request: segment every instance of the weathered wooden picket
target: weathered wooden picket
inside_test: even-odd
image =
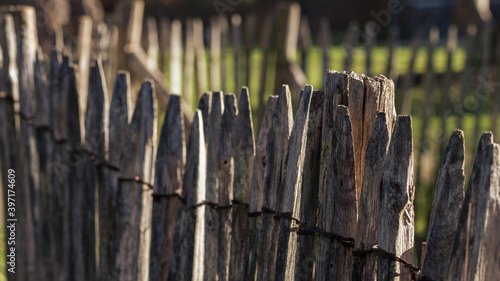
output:
[[[413,200],[418,189],[414,184],[414,158],[411,116],[397,116],[394,104],[394,82],[383,76],[370,77],[349,71],[326,71],[323,91],[316,91],[308,84],[300,94],[294,119],[292,107],[292,93],[287,85],[282,85],[278,96],[269,97],[255,142],[249,89],[243,86],[239,97],[219,91],[203,94],[186,132],[186,114],[181,97],[158,89],[154,78],[144,80],[138,95],[131,94],[129,73],[118,71],[109,102],[104,68],[100,60],[91,61],[87,82],[69,57],[56,48],[51,54],[48,77],[42,54],[38,51],[29,18],[30,9],[18,9],[1,16],[0,45],[3,51],[0,71],[0,158],[4,199],[9,197],[8,168],[16,173],[16,274],[8,273],[8,280],[295,280],[493,280],[500,274],[500,240],[497,233],[500,222],[500,146],[494,143],[492,133],[482,134],[464,196],[464,134],[459,129],[453,132],[442,161],[437,180],[427,242],[421,268],[414,266],[414,226]],[[161,132],[157,133],[157,102],[167,101]],[[4,203],[7,217],[13,212]],[[81,106],[82,94],[87,102]]]

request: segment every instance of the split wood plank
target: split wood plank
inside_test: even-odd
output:
[[[457,227],[464,197],[464,162],[465,152],[464,133],[459,130],[454,130],[450,138],[449,143],[442,161],[440,170],[437,178],[432,210],[427,237],[427,242],[419,278],[437,280],[445,280],[447,271],[449,267],[450,256]]]
[[[103,163],[98,163],[99,189],[99,270],[99,280],[103,281],[108,280],[110,275],[112,266],[111,262],[114,254],[111,250],[112,241],[116,236],[114,225],[115,219],[116,201],[118,190],[119,169],[123,153],[127,130],[129,117],[132,109],[131,103],[130,84],[130,77],[128,72],[121,71],[116,74],[109,110],[109,142],[107,164]]]
[[[321,147],[320,170],[318,198],[319,198],[318,210],[317,227],[324,230],[331,229],[331,212],[326,206],[332,206],[333,200],[331,187],[337,184],[335,165],[335,147],[337,142],[335,133],[336,113],[337,106],[347,101],[347,92],[348,72],[339,73],[335,71],[329,70],[326,75],[324,80],[325,88],[325,96],[323,108],[322,133]],[[317,247],[315,253],[315,271],[314,280],[328,280],[329,276],[328,268],[330,268],[330,259],[328,252],[331,240],[319,235],[315,235],[315,247]]]
[[[109,127],[109,115],[104,113],[109,110],[109,106],[107,88],[101,61],[99,60],[94,62],[90,70],[89,89],[85,122],[85,137],[84,148],[89,154],[85,161],[82,177],[83,181],[82,191],[77,191],[78,195],[74,197],[77,208],[82,208],[82,226],[81,241],[75,241],[72,243],[82,243],[83,264],[76,265],[83,268],[83,280],[96,280],[96,242],[95,215],[96,194],[99,190],[98,185],[98,172],[95,164],[105,162],[109,144],[108,125]]]
[[[311,98],[307,134],[307,145],[304,158],[304,168],[300,190],[300,210],[298,218],[300,219],[299,231],[306,231],[311,230],[316,226],[317,214],[318,198],[321,150],[321,140],[324,100],[325,94],[321,91],[314,91]],[[314,235],[297,235],[297,249],[295,261],[295,268],[293,280],[299,281],[302,280],[313,280],[314,266],[315,239]]]
[[[218,204],[217,209],[219,224],[218,247],[217,276],[218,280],[229,281],[229,269],[231,245],[232,225],[232,220],[231,203],[233,196],[234,168],[235,164],[234,159],[234,137],[235,123],[238,113],[236,103],[236,96],[233,94],[224,94],[224,110],[221,121],[220,136],[218,147],[217,158],[218,172],[217,176],[218,186]]]
[[[248,220],[248,235],[247,246],[245,254],[244,277],[242,280],[249,281],[255,281],[257,270],[257,250],[259,247],[259,232],[262,220],[262,214],[261,209],[262,207],[266,165],[268,160],[266,149],[267,143],[267,135],[271,124],[271,120],[278,97],[276,96],[271,96],[268,100],[262,123],[260,129],[256,146],[255,158],[253,166],[252,179],[250,192]]]
[[[203,217],[197,217],[197,210],[192,207],[203,201],[205,196],[207,155],[205,150],[202,115],[200,110],[196,110],[190,130],[190,135],[187,148],[187,156],[185,169],[185,173],[183,178],[182,197],[185,201],[185,204],[181,205],[178,212],[178,218],[176,222],[172,255],[167,281],[181,281],[202,280],[203,278],[203,268],[197,268],[197,263],[201,262],[202,267],[204,257],[203,252],[195,254],[195,245],[199,239],[203,241],[203,231],[200,232],[198,221],[204,221]]]
[[[279,218],[277,222],[279,231],[273,235],[277,235],[277,246],[279,250],[277,250],[275,280],[281,281],[293,279],[295,267],[295,256],[297,245],[297,232],[291,232],[291,228],[297,228],[299,223],[291,218],[298,218],[300,210],[300,199],[304,166],[304,159],[306,154],[309,113],[313,88],[311,85],[306,85],[301,96],[292,129],[289,142],[287,156],[286,173],[284,185],[278,194],[277,214]]]
[[[486,224],[486,220],[494,218],[498,219],[498,214],[490,213],[489,216],[485,216],[486,209],[489,209],[489,193],[494,194],[498,194],[498,186],[494,180],[498,165],[494,159],[499,157],[492,152],[498,149],[493,146],[499,147],[493,141],[493,136],[491,132],[487,132],[482,134],[477,148],[472,168],[465,193],[464,201],[461,209],[450,257],[448,272],[446,276],[448,280],[452,279],[457,280],[479,280],[484,278],[486,269],[480,265],[489,259],[484,259],[483,262],[478,262],[482,255],[486,255],[499,248],[493,243],[493,240],[487,240],[491,247],[489,251],[485,249],[481,253],[478,247],[481,243],[480,241],[483,237]],[[480,270],[477,273],[478,265]]]
[[[358,215],[355,244],[355,249],[362,251],[370,251],[373,245],[377,244],[379,226],[380,186],[385,160],[389,146],[391,135],[386,113],[380,111],[377,116],[371,137],[370,137],[365,154],[364,167],[362,186],[359,202]],[[377,258],[372,252],[364,256],[362,255],[354,256],[353,264],[352,280],[376,280],[376,268]]]
[[[210,114],[208,121],[207,147],[206,194],[205,200],[212,205],[218,204],[219,190],[219,185],[218,176],[220,168],[218,162],[218,153],[220,141],[222,117],[224,112],[224,94],[221,92],[212,92],[212,102]],[[218,260],[212,257],[218,250],[219,222],[217,211],[212,206],[205,206],[205,247],[204,270],[204,281],[216,280],[218,268],[217,267]]]
[[[380,207],[379,211],[380,215],[378,238],[378,247],[411,263],[413,257],[414,235],[414,217],[413,202],[415,191],[415,187],[413,184],[413,163],[412,122],[410,116],[398,116],[397,119],[386,159],[384,163],[384,171],[380,187]],[[377,262],[377,276],[378,280],[398,280],[412,280],[412,274],[399,263],[391,260],[379,255]]]
[[[239,98],[238,107],[238,114],[234,127],[234,172],[232,210],[231,242],[229,264],[229,280],[244,280],[245,255],[247,251],[247,241],[249,226],[249,217],[248,219],[249,206],[250,188],[255,155],[255,145],[249,92],[247,87],[243,87]]]
[[[334,177],[337,183],[334,188],[326,191],[326,196],[330,197],[328,200],[333,204],[322,206],[325,212],[332,214],[323,230],[329,233],[335,233],[347,237],[354,237],[356,232],[356,219],[357,215],[356,204],[356,180],[354,146],[351,122],[351,118],[347,106],[339,105],[336,110],[336,118],[334,126],[334,138],[333,142],[334,158]],[[352,268],[352,248],[337,241],[333,241],[333,245],[331,245],[329,250],[323,258],[327,257],[326,268],[318,268],[318,280],[345,280],[350,277]],[[322,249],[324,252],[326,243],[330,242],[330,238],[324,237],[320,237]]]
[[[47,82],[44,63],[41,48],[37,48],[36,59],[34,69],[35,92],[37,108],[36,117],[37,150],[39,154],[40,184],[40,192],[38,195],[40,202],[38,213],[39,212],[40,238],[37,249],[41,258],[38,274],[40,281],[53,280],[52,264],[51,247],[51,228],[50,206],[51,202],[50,197],[53,179],[52,176],[52,155],[54,151],[54,144],[51,132],[50,123],[50,101],[47,89]],[[1,171],[7,171],[7,166],[6,168]]]
[[[154,158],[156,127],[156,113],[152,81],[145,80],[139,93],[130,125],[127,131],[129,136],[125,141],[121,165],[121,172],[118,185],[118,191],[116,203],[116,237],[113,241],[112,252],[116,253],[114,260],[112,261],[111,280],[144,280],[142,277],[145,272],[138,273],[144,268],[140,265],[144,261],[142,256],[145,242],[142,238],[147,234],[145,230],[147,217],[143,217],[143,210],[149,207],[143,205],[146,197],[151,198],[150,185],[154,176]]]
[[[258,271],[257,276],[257,280],[269,280],[274,278],[275,274],[275,270],[277,249],[277,240],[278,224],[274,217],[278,202],[278,197],[282,192],[285,183],[286,169],[286,157],[293,121],[291,99],[291,94],[287,85],[283,85],[280,92],[276,105],[274,109],[270,128],[267,135],[266,153],[267,157],[263,194],[262,211],[262,222],[260,230],[259,243],[259,248],[257,254],[257,265]]]
[[[173,242],[177,217],[179,211],[180,201],[174,194],[182,194],[182,177],[184,173],[184,168],[186,156],[186,152],[184,136],[184,127],[183,116],[181,110],[181,97],[177,95],[172,95],[170,99],[161,132],[156,161],[155,176],[155,185],[153,197],[152,230],[151,244],[154,245],[151,249],[150,258],[150,280],[166,280],[168,276],[168,272],[173,248]]]

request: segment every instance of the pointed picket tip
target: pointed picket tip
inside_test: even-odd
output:
[[[202,177],[205,175],[206,165],[206,155],[204,143],[203,122],[202,112],[200,110],[196,110],[194,116],[193,121],[191,125],[187,149],[187,154],[186,165],[183,183],[182,194],[183,197],[186,201],[187,206],[192,206],[198,203],[198,198],[204,198],[204,193],[203,195],[205,181]]]
[[[275,108],[275,114],[278,114],[283,117],[288,117],[287,120],[291,120],[293,124],[293,115],[292,104],[291,93],[288,85],[284,84],[281,88],[279,93],[277,106]],[[289,132],[291,132],[292,123],[289,124]],[[275,117],[278,118],[278,116]]]
[[[119,71],[116,76],[113,88],[113,92],[110,104],[109,113],[109,143],[114,144],[109,146],[108,154],[109,156],[109,162],[116,166],[119,166],[122,155],[123,147],[126,136],[128,122],[131,117],[132,113],[130,86],[130,74],[126,71]]]
[[[378,112],[373,129],[373,133],[370,137],[366,150],[364,165],[364,171],[362,181],[362,186],[359,201],[357,230],[356,233],[356,249],[369,250],[371,246],[377,243],[378,225],[378,220],[373,218],[379,218],[380,182],[382,177],[384,164],[390,141],[390,136],[385,112]],[[368,258],[370,261],[369,267],[362,266],[360,272],[353,272],[353,276],[357,276],[356,280],[362,280],[364,276],[368,276],[374,269],[375,264],[371,264],[372,258]]]
[[[173,182],[178,182],[179,180],[170,178],[177,176],[172,173],[167,171],[173,171],[177,169],[182,176],[186,156],[186,151],[184,135],[184,120],[181,108],[181,97],[173,93],[170,97],[164,121],[162,126],[156,161],[156,174],[157,178],[162,177],[159,188],[160,189],[155,192],[169,194],[173,193],[181,186],[173,186]]]
[[[251,108],[250,101],[249,91],[247,87],[243,87],[240,96],[238,104],[238,116],[236,122],[236,145],[238,149],[250,154],[255,154],[255,142],[253,137],[254,133]]]
[[[310,104],[313,91],[313,87],[310,85],[306,85],[300,97],[299,103],[295,117],[295,119],[292,130],[289,143],[287,161],[286,182],[284,194],[284,198],[278,198],[279,201],[283,200],[282,208],[281,212],[287,212],[291,213],[299,209],[296,203],[297,192],[298,192],[302,174],[305,151],[306,147],[309,112]]]
[[[127,131],[127,137],[124,149],[126,152],[122,160],[122,175],[126,177],[135,176],[141,177],[145,181],[152,182],[152,172],[153,156],[150,150],[154,147],[156,110],[153,82],[149,80],[145,80],[142,84],[137,99],[132,119]]]
[[[450,138],[449,143],[442,161],[436,183],[434,197],[428,231],[426,249],[424,255],[422,267],[419,277],[422,278],[436,280],[442,280],[446,279],[446,270],[449,266],[453,242],[456,232],[464,197],[463,189],[465,176],[464,171],[465,147],[463,130],[454,130]]]
[[[206,200],[212,202],[218,202],[218,190],[217,179],[219,166],[218,163],[218,153],[220,142],[220,137],[222,117],[224,110],[224,95],[222,91],[217,91],[212,93],[211,110],[208,120],[208,130],[206,138],[207,142],[207,185],[206,183],[207,190],[206,194],[207,196]]]
[[[251,110],[249,98],[249,92],[247,87],[242,87],[238,105],[238,115],[236,119],[234,139],[235,153],[235,177],[233,191],[234,199],[243,202],[249,202],[250,186],[251,177],[255,154],[255,144]]]
[[[398,116],[396,122],[388,152],[384,165],[384,173],[382,177],[380,188],[380,219],[378,245],[383,249],[396,255],[408,259],[407,255],[412,254],[413,242],[413,202],[415,188],[413,184],[413,153],[412,130],[412,121],[411,116]],[[381,275],[391,274],[391,270],[382,267],[378,269],[379,279]],[[401,212],[408,212],[408,216],[402,221]],[[408,237],[407,231],[411,231],[411,237]],[[401,237],[397,242],[395,237]]]

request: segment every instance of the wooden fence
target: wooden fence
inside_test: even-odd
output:
[[[249,89],[243,86],[239,97],[219,91],[203,93],[192,118],[184,110],[182,98],[158,88],[154,78],[144,80],[137,95],[132,94],[130,75],[126,72],[118,72],[110,95],[102,60],[90,61],[85,106],[81,105],[82,75],[70,57],[56,49],[51,53],[48,76],[45,63],[29,28],[29,10],[19,9],[2,15],[0,41],[2,60],[0,87],[0,157],[6,225],[15,224],[15,233],[6,227],[6,260],[11,262],[10,252],[15,251],[15,273],[8,272],[8,280],[369,280],[494,280],[500,273],[498,226],[500,222],[500,146],[494,143],[492,133],[484,133],[479,142],[472,169],[464,195],[464,173],[465,143],[463,132],[455,129],[446,148],[437,179],[427,243],[420,268],[414,265],[414,244],[414,198],[418,188],[414,183],[414,159],[412,121],[409,115],[397,116],[394,103],[395,89],[393,81],[383,76],[370,77],[352,72],[326,71],[323,91],[315,91],[307,84],[299,96],[295,119],[292,108],[292,93],[287,85],[282,85],[279,94],[268,99],[255,142]],[[157,105],[164,101],[166,110],[159,134]]]

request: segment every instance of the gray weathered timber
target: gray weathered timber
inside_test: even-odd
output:
[[[257,268],[257,250],[259,247],[259,232],[262,220],[261,218],[262,214],[261,212],[263,196],[263,192],[267,159],[267,154],[266,150],[267,142],[267,134],[269,130],[273,113],[278,97],[276,96],[271,96],[268,100],[266,108],[260,128],[257,141],[255,157],[253,167],[252,178],[249,201],[248,235],[247,246],[245,254],[244,269],[244,275],[242,280],[249,281],[254,281],[256,276]]]
[[[355,154],[355,149],[353,139],[351,120],[347,107],[340,105],[336,109],[335,134],[336,142],[335,140],[334,153],[335,160],[334,172],[337,179],[337,184],[331,187],[327,194],[331,196],[332,205],[322,206],[331,216],[330,228],[326,227],[324,230],[330,233],[335,233],[347,237],[355,238],[357,213],[356,204],[356,189]],[[320,269],[324,273],[328,272],[329,275],[323,275],[328,280],[347,280],[350,278],[352,269],[352,247],[343,244],[338,241],[333,241],[330,250],[329,267]]]
[[[274,214],[277,206],[278,196],[281,192],[284,186],[286,173],[286,157],[293,121],[290,90],[287,85],[283,85],[274,109],[271,124],[267,136],[266,152],[267,156],[264,187],[263,191],[262,214],[262,222],[260,230],[259,242],[259,246],[257,254],[257,265],[258,271],[257,276],[257,280],[272,280],[275,274],[275,270],[277,247],[277,234],[279,225],[274,218]]]
[[[378,238],[378,247],[411,263],[413,257],[414,231],[414,219],[413,202],[415,190],[413,183],[413,163],[412,124],[410,116],[398,116],[387,155],[384,164],[384,171],[380,187],[380,205],[379,214],[380,214]],[[412,276],[400,263],[390,260],[384,257],[379,256],[377,262],[377,280],[411,280]]]
[[[140,253],[141,236],[145,235],[143,227],[144,223],[141,217],[143,206],[143,193],[150,197],[149,186],[154,175],[153,171],[155,138],[156,133],[155,126],[156,110],[154,104],[154,92],[150,81],[144,81],[138,96],[131,122],[127,129],[128,136],[125,141],[118,184],[115,219],[116,237],[113,242],[112,252],[117,254],[112,261],[111,280],[139,280],[139,263],[141,262]]]
[[[64,130],[58,134],[67,138],[61,141],[67,142],[67,145],[62,145],[58,147],[58,141],[56,138],[56,149],[62,149],[62,155],[57,155],[56,162],[57,176],[56,180],[65,179],[65,182],[60,182],[56,189],[62,189],[63,200],[68,214],[63,216],[68,227],[65,231],[69,241],[66,242],[70,250],[66,257],[70,263],[69,274],[76,280],[84,280],[84,265],[83,235],[87,234],[83,230],[85,197],[84,188],[83,177],[86,172],[89,155],[82,151],[81,135],[78,93],[76,82],[76,74],[73,67],[69,67],[67,57],[65,57],[61,72],[60,90],[57,99],[59,103],[68,105],[64,113],[60,114],[64,123],[60,124]],[[57,106],[63,108],[58,104],[54,104],[53,107]],[[67,186],[73,187],[67,190]]]
[[[105,83],[104,72],[100,61],[96,61],[90,70],[89,87],[89,91],[86,109],[85,128],[85,139],[84,148],[89,154],[84,164],[83,187],[81,191],[74,197],[75,201],[79,201],[82,211],[82,242],[76,241],[72,243],[82,243],[83,266],[83,280],[96,280],[95,223],[95,204],[96,200],[95,196],[98,191],[98,176],[96,166],[97,163],[106,161],[106,155],[108,144],[108,138],[107,133],[108,121],[105,112],[109,109],[107,87]],[[77,264],[78,268],[82,266]]]
[[[464,133],[459,130],[454,130],[450,138],[449,143],[442,161],[436,184],[432,211],[423,261],[419,277],[422,278],[436,280],[445,280],[448,266],[449,267],[450,256],[454,238],[464,197],[463,186],[464,188],[464,156],[465,152]]]
[[[199,101],[198,108],[201,112],[203,120],[208,120],[211,110],[211,101],[212,93],[210,92],[206,92],[200,97]],[[208,122],[204,122],[204,128],[203,126],[205,139],[204,141],[205,143],[205,147],[207,147],[208,139],[207,141],[208,129]]]
[[[104,165],[104,163],[98,163],[99,167],[99,240],[99,280],[104,281],[109,279],[112,256],[115,254],[110,251],[112,241],[116,235],[114,225],[119,172],[120,165],[128,126],[129,112],[131,108],[130,81],[130,77],[128,72],[119,71],[116,75],[109,111],[109,144],[107,161],[108,165]]]
[[[157,147],[157,130],[158,126],[157,121],[157,101],[153,82],[147,80],[142,84],[151,84],[152,92],[152,100],[148,102],[148,106],[145,110],[150,110],[153,114],[153,120],[147,120],[153,123],[147,127],[152,126],[152,132],[148,131],[148,136],[149,136],[146,147],[144,170],[147,178],[148,186],[143,185],[143,187],[139,231],[140,231],[139,252],[137,260],[138,266],[138,275],[137,280],[142,281],[149,281],[149,274],[151,239],[151,231],[153,199],[152,195],[153,191],[155,175],[155,166]],[[150,94],[145,97],[149,99]],[[151,102],[152,106],[151,108],[149,102]]]
[[[195,261],[195,239],[204,239],[197,230],[195,233],[195,226],[199,220],[203,221],[203,217],[197,217],[197,210],[193,207],[205,198],[204,192],[206,184],[205,176],[206,164],[206,155],[203,132],[203,122],[202,115],[200,110],[196,110],[191,129],[187,149],[187,155],[185,171],[183,179],[182,196],[186,203],[181,205],[178,212],[178,217],[176,224],[171,262],[169,270],[168,281],[182,281],[201,280],[203,276],[195,276],[198,278],[193,278],[193,274],[203,274],[203,268],[196,268]]]
[[[67,98],[66,91],[62,90],[60,75],[67,70],[67,64],[63,67],[61,53],[57,50],[53,50],[51,56],[48,91],[50,95],[50,116],[52,135],[54,142],[54,152],[52,156],[53,168],[51,172],[53,177],[50,209],[51,219],[51,240],[52,250],[51,254],[54,258],[54,262],[53,269],[55,280],[66,280],[70,273],[71,251],[70,220],[72,213],[75,209],[69,209],[71,192],[75,188],[67,190],[65,187],[68,182],[67,174],[68,170],[65,164],[67,152],[67,128],[68,120],[67,113],[70,112],[57,104],[67,104]],[[81,144],[80,131],[80,122],[78,117],[78,143]]]
[[[299,215],[300,225],[298,229],[304,231],[311,230],[316,226],[318,199],[319,181],[321,150],[321,140],[324,100],[325,94],[320,91],[314,91],[311,98],[307,134],[307,145],[305,151],[304,162],[304,166],[300,191],[300,210]],[[295,261],[295,268],[293,280],[298,281],[313,280],[314,266],[315,239],[314,235],[299,235],[297,238],[297,249]]]
[[[150,256],[150,280],[167,280],[172,251],[176,222],[180,202],[178,197],[171,195],[182,193],[182,177],[184,173],[184,168],[186,153],[184,134],[184,127],[183,116],[181,110],[180,96],[176,95],[172,95],[169,101],[161,132],[156,161],[155,176],[155,183],[154,196],[169,196],[154,198],[152,221],[152,246]]]
[[[363,176],[365,156],[369,140],[370,140],[376,120],[378,112],[385,112],[386,114],[387,127],[389,135],[391,135],[393,130],[394,124],[396,120],[396,113],[394,103],[394,83],[389,79],[381,75],[373,78],[369,77],[365,77],[364,81],[365,85],[365,92],[363,104],[363,125],[362,143],[361,147],[356,147],[361,151],[360,160],[360,169],[359,174],[357,171],[357,197],[359,202]]]
[[[224,110],[224,95],[221,91],[212,93],[212,104],[208,122],[207,146],[206,185],[206,201],[213,204],[218,204],[219,191],[218,182],[218,172],[220,168],[218,161],[218,154],[221,132],[222,117]],[[205,243],[204,280],[209,281],[216,280],[217,276],[217,259],[213,257],[218,251],[218,238],[219,224],[218,215],[216,211],[212,206],[208,205],[205,209]]]
[[[483,280],[494,279],[500,274],[497,267],[490,263],[496,260],[495,255],[499,248],[498,241],[493,237],[497,237],[495,227],[498,227],[499,218],[498,207],[498,199],[499,189],[498,182],[499,166],[498,161],[499,155],[499,149],[498,144],[493,144],[493,136],[490,131],[482,134],[476,153],[472,169],[467,186],[465,197],[458,224],[450,257],[450,265],[447,276],[447,280]]]
[[[243,87],[239,98],[238,109],[238,115],[236,119],[233,138],[234,150],[234,170],[232,219],[231,242],[229,264],[229,280],[243,280],[245,255],[247,250],[247,242],[249,222],[248,214],[249,208],[250,187],[252,176],[252,170],[254,165],[255,151],[255,144],[253,130],[252,115],[250,105],[250,101],[249,92],[247,87]]]
[[[336,178],[334,169],[335,161],[334,155],[336,140],[334,129],[334,124],[336,117],[335,113],[338,104],[342,103],[344,98],[347,94],[342,91],[347,91],[347,74],[334,71],[328,71],[324,78],[325,90],[325,95],[323,108],[322,131],[319,184],[319,188],[318,192],[319,196],[317,227],[321,229],[331,228],[331,214],[325,206],[332,206],[331,186],[336,185]],[[330,245],[331,240],[323,236],[315,235],[315,244],[317,248],[315,254],[315,280],[325,280],[328,274],[327,269],[330,265],[327,255],[327,250]]]
[[[39,209],[40,216],[39,220],[40,234],[37,249],[37,254],[41,257],[39,270],[38,274],[41,281],[53,279],[52,266],[52,260],[50,242],[51,227],[50,206],[50,198],[52,183],[52,156],[54,148],[54,144],[50,128],[50,102],[47,90],[46,76],[41,49],[37,50],[34,72],[35,91],[37,107],[36,118],[37,150],[39,154],[40,184],[40,194],[38,194],[40,202]],[[6,171],[7,169],[1,170]]]
[[[358,210],[358,216],[355,245],[355,250],[366,251],[371,249],[373,245],[377,244],[378,234],[378,229],[380,197],[380,184],[383,172],[384,163],[390,141],[389,127],[385,112],[379,112],[377,116],[373,130],[373,133],[370,138],[365,154],[363,178]],[[353,263],[352,280],[376,280],[376,265],[377,257],[373,252],[365,255],[354,256]]]
[[[278,248],[276,260],[276,265],[275,280],[293,280],[295,267],[295,257],[297,238],[297,233],[289,231],[292,227],[296,228],[300,225],[295,221],[292,222],[292,218],[298,218],[300,210],[300,200],[304,165],[304,161],[307,143],[307,136],[310,104],[313,93],[313,87],[310,85],[306,85],[301,95],[297,111],[290,138],[287,155],[287,162],[286,175],[283,189],[278,194],[278,204],[277,208],[279,231],[273,235],[278,235],[277,241]]]
[[[231,199],[233,195],[234,167],[234,133],[237,114],[236,98],[234,94],[226,94],[224,97],[224,111],[221,122],[217,158],[218,172],[217,176],[218,186],[218,206],[217,211],[219,223],[218,244],[217,280],[222,281],[229,281],[229,260],[230,256],[232,215],[231,208]]]

